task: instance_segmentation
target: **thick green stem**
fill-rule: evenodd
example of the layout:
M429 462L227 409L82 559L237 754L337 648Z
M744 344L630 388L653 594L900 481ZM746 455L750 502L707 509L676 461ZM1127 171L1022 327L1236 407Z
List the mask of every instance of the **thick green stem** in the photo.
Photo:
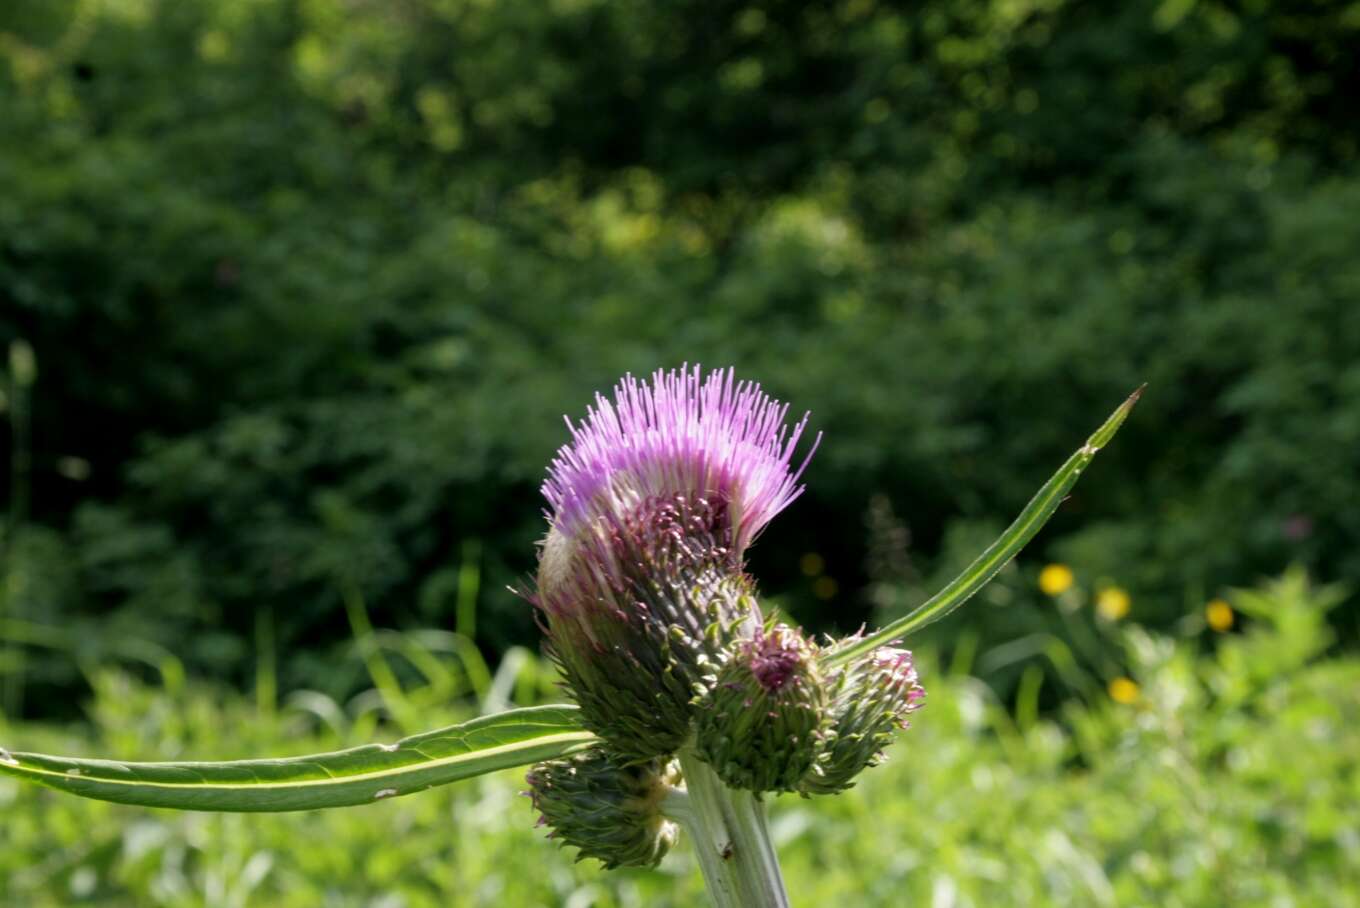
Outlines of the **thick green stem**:
M678 756L688 797L668 802L665 809L689 832L715 908L788 908L789 902L773 845L770 839L762 803L750 792L729 788L687 747Z

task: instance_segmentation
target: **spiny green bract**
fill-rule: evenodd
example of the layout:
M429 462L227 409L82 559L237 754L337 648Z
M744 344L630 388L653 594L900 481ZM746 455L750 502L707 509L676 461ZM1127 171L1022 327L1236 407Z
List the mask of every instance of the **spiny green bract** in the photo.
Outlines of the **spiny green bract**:
M536 592L532 595L548 633L548 653L561 670L573 699L581 706L583 725L609 742L623 762L646 761L675 753L689 736L694 712L693 701L736 633L759 619L753 584L721 540L726 534L725 506L679 496L642 501L630 514L602 524L584 538L569 541L553 530L544 546Z
M602 745L575 755L538 764L526 775L528 794L541 814L539 824L553 827L549 835L579 849L577 860L596 857L608 868L623 866L656 866L676 841L678 828L660 814L660 805L673 781L677 781L661 761L624 765Z
M882 646L839 670L830 680L830 714L825 747L811 771L797 787L802 794L834 794L852 786L858 773L883 761L885 748L890 744L896 731L907 726L907 716L921 706L924 698L910 651Z

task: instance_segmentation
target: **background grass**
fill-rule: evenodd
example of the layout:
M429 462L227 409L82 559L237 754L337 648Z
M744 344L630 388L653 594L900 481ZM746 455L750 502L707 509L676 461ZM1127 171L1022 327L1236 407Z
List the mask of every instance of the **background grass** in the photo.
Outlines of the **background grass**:
M1135 695L1116 703L1098 682L1050 718L998 701L990 689L963 671L925 659L928 706L892 748L890 760L841 797L781 797L773 803L773 833L798 904L917 905L1133 904L1342 906L1360 904L1360 765L1360 661L1326 656L1331 638L1324 615L1341 597L1295 573L1234 597L1248 626L1204 655L1194 639L1177 641L1132 626L1109 631L1128 655ZM11 904L393 906L556 905L681 906L703 903L700 879L686 842L658 870L603 873L593 861L577 866L536 829L519 772L505 773L363 808L280 815L182 814L102 805L0 779L0 873ZM215 687L197 684L147 685L116 669L97 671L88 723L76 728L0 724L3 740L28 747L132 759L300 753L360 743L391 734L375 730L375 691L344 707L316 694L299 696L272 712ZM460 720L471 710L422 684L400 694L425 727ZM532 701L551 691L544 667L525 659L518 670L519 697Z

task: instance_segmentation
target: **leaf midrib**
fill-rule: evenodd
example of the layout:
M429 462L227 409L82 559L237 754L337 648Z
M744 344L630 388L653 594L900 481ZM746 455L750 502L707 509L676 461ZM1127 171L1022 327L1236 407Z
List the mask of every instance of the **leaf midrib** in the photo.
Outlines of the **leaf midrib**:
M190 789L197 791L226 790L265 790L349 785L458 764L539 746L576 741L587 743L596 737L590 732L578 731L538 737L493 747L483 748L452 756L408 763L385 769L338 776L328 773L327 777L281 781L242 782L233 784L218 782L165 782L92 773L88 775L55 770L24 763L24 753L12 753L18 765L0 766L0 771L8 770L16 774L45 776L73 783L84 781L141 788ZM141 764L145 768L169 769L191 771L198 767L219 767L223 764L210 762L188 763L166 762ZM138 764L121 764L114 761L90 761L66 758L73 768L118 766L128 772L136 772ZM259 763L276 767L282 764L311 762L307 756ZM232 768L241 769L241 764L237 763Z

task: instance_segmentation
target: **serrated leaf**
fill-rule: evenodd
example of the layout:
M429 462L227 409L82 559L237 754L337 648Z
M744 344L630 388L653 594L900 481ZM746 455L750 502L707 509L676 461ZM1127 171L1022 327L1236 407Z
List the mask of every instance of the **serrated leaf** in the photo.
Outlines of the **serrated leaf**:
M825 660L830 666L843 665L878 647L899 639L947 615L981 589L1033 538L1052 516L1098 451L1112 439L1141 395L1144 388L1138 388L1059 469L1038 492L1006 531L959 575L934 596L902 618L867 636L849 641L831 651Z
M513 710L406 738L392 745L372 744L337 752L282 759L211 762L130 763L102 760L65 758L0 749L0 772L84 797L135 805L192 810L256 812L303 810L358 805L416 792L490 772L550 759L578 750L596 739L580 727L575 706L557 705Z

